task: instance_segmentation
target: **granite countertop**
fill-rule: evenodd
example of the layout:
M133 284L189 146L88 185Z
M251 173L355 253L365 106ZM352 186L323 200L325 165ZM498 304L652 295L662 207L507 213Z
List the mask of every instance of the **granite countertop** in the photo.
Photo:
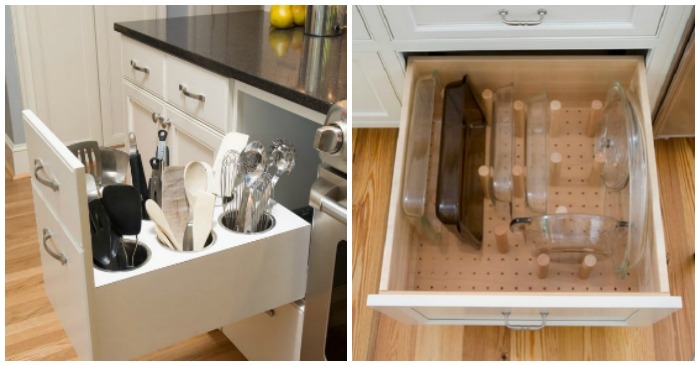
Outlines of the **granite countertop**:
M286 30L269 29L269 13L262 11L251 11L236 13L195 16L115 23L114 29L124 35L221 75L241 81L326 115L332 103L347 99L347 34L335 37L319 37L305 36L301 26Z

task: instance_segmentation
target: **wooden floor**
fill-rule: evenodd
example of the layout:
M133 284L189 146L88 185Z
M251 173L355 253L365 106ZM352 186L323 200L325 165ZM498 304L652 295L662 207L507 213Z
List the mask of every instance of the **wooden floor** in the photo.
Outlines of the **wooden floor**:
M5 188L5 324L5 352L7 360L76 360L77 356L66 335L44 292L43 281L35 219L29 178L20 179L15 181L8 180L6 171ZM139 360L245 360L245 358L220 331L215 330L140 357Z
M632 328L614 327L547 327L540 331L515 331L502 327L420 326L404 325L365 307L368 293L377 293L381 265L397 135L398 129L353 129L353 203L352 207L353 225L352 281L353 285L353 359L358 360L690 360L695 351L694 284L694 139L659 140L655 142L668 257L669 277L672 295L683 296L683 309L652 326Z

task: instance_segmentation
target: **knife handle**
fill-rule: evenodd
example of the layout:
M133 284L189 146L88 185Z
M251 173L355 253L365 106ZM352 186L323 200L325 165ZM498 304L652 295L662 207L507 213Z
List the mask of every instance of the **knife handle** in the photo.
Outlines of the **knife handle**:
M159 129L158 134L159 141L165 141L166 139L168 134L166 130L160 130Z

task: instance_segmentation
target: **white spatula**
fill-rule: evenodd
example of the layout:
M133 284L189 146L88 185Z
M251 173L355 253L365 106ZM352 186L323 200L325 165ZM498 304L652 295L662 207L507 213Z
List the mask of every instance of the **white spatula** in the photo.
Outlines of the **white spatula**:
M198 251L203 249L212 227L215 199L215 195L211 193L203 191L198 192L194 210L193 227L193 251Z
M174 245L175 249L182 252L182 244L179 240L175 240L172 230L169 225L161 209L154 200L146 200L145 206L150 218L159 228L161 232L165 235L172 245Z

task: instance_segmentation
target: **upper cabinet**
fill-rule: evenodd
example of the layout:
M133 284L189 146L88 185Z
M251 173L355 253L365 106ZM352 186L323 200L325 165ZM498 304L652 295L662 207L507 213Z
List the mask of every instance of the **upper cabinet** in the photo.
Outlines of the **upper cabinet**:
M402 95L406 56L429 53L463 53L523 51L553 52L564 51L568 53L613 50L617 53L621 50L645 55L650 101L654 113L658 108L671 70L688 22L693 16L693 6L528 6L495 5L491 6L353 6L353 125L357 127L398 127L401 103L405 102Z

